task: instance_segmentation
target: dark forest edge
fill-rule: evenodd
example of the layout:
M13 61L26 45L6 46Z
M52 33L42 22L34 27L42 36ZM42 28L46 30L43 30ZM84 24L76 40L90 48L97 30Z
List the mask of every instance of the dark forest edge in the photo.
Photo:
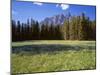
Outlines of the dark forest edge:
M22 23L19 21L16 22L15 20L12 20L12 41L18 41L33 40L96 40L96 22L94 19L93 21L88 18L90 17L88 17L83 13L79 16L71 16L70 12L68 15L69 15L65 21L64 21L63 25L56 25L50 24L52 25L44 24L40 25L39 22L32 19L30 21L28 18L27 23Z

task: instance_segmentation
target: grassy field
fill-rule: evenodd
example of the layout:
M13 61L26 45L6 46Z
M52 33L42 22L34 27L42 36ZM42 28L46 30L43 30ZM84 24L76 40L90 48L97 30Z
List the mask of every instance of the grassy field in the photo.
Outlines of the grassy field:
M38 41L31 41L17 42L13 42L12 45L12 56L11 54L12 60L11 59L12 63L12 73L27 73L44 72L59 71L63 71L67 70L65 71L74 70L84 70L95 69L96 67L96 59L95 55L96 57L95 48L95 41L66 41L60 40L62 41L54 40L56 41L49 40L51 41L47 40L42 40Z

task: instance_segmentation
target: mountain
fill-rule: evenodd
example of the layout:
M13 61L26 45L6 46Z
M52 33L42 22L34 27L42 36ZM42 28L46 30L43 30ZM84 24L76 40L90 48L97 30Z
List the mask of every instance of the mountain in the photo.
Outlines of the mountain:
M45 18L44 20L40 22L40 24L44 24L47 25L45 24L51 25L51 24L55 25L59 25L57 24L62 25L64 22L68 17L68 15L60 14L61 15L57 15L50 17Z

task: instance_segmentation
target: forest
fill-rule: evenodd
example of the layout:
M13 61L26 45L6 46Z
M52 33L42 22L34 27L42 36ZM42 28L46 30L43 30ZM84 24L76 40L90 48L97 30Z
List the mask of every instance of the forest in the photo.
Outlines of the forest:
M33 19L27 19L27 22L26 23L22 23L19 21L12 20L11 24L12 26L12 41L18 41L33 40L96 40L96 20L90 20L90 18L85 15L85 13L80 14L82 15L76 16L72 16L69 12L68 16L69 15L62 25L55 25L51 24L51 25L46 24L42 24L42 25L37 21L36 21Z

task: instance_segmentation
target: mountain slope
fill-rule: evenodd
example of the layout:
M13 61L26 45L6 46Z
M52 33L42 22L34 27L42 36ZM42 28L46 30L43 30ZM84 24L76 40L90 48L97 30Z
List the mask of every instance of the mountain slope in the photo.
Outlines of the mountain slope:
M47 25L45 24L51 25L51 24L55 25L59 25L57 24L62 25L64 22L68 17L68 15L60 14L61 15L57 15L50 17L45 18L44 20L40 22L40 24L44 24Z

